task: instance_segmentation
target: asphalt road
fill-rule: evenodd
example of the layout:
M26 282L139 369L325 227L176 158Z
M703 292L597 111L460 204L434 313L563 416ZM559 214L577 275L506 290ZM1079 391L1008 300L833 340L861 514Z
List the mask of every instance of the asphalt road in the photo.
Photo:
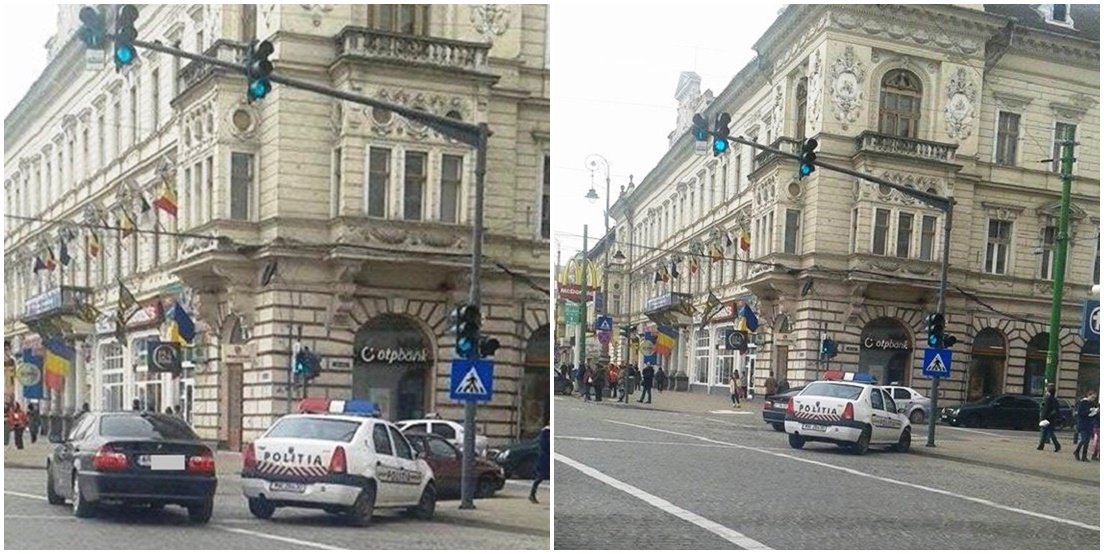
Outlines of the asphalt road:
M1099 488L947 460L875 449L859 457L831 445L813 444L800 451L789 448L785 435L771 430L754 414L683 414L595 404L557 397L555 409L555 549L715 549L728 548L829 549L1099 549Z
M517 526L452 517L460 502L455 500L439 501L434 521L424 522L408 517L400 511L377 511L373 524L366 528L349 527L321 511L281 508L271 521L258 520L250 514L242 496L239 476L220 476L214 516L208 525L189 525L184 508L169 506L162 510L105 508L94 519L78 520L72 515L70 506L49 506L44 496L44 470L5 468L4 549L18 549L359 549L548 549L549 537ZM476 500L477 509L490 503L527 497L528 489L524 483L511 482L493 498Z

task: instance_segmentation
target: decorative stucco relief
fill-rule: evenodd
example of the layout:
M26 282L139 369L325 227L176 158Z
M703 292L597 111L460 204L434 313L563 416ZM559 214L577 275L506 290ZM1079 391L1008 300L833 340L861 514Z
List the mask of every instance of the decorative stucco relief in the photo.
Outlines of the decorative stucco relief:
M834 114L836 119L842 123L843 129L847 129L849 123L854 123L860 116L862 112L863 94L862 88L866 73L862 63L855 54L853 47L847 46L831 66L830 71L830 93L835 110Z
M947 103L944 111L947 136L953 139L964 140L970 136L977 105L977 88L966 69L960 67L951 77L946 87Z

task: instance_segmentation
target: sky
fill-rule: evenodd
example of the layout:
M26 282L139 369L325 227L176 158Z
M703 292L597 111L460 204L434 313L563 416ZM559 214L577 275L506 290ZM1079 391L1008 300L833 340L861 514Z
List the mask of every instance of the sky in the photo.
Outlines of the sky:
M604 234L605 168L594 172L594 184L600 198L593 206L584 197L591 186L591 173L585 161L590 154L602 155L609 163L611 205L631 174L637 184L652 170L668 149L668 135L676 125L677 105L674 95L681 71L696 71L702 78L702 91L709 89L718 95L741 68L756 56L751 49L786 4L758 3L698 6L686 3L664 6L554 5L552 15L552 218L552 256L559 250L565 261L582 248L583 225L587 223L591 246Z
M5 3L1 11L3 51L0 56L2 60L3 90L2 103L0 110L5 118L18 103L46 66L47 58L46 43L56 30L57 20L57 4L13 4Z

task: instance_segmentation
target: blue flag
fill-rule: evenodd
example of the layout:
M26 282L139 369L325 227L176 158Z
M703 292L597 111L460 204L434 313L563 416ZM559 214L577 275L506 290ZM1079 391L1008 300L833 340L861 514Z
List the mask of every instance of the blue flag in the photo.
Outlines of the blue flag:
M31 349L24 349L22 352L22 359L23 363L37 368L37 379L30 385L23 385L23 396L27 399L42 399L43 395L43 387L42 370L43 360L40 356L36 356Z
M184 343L191 344L195 336L195 325L193 321L180 304L176 303L173 307L172 312L172 322L175 326L175 331L179 337L183 339Z

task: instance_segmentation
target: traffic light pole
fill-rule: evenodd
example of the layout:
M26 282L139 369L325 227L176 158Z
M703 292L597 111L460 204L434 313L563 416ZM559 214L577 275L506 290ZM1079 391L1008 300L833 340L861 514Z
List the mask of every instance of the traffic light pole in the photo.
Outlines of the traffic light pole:
M472 234L473 252L471 269L470 304L479 308L481 304L481 294L480 279L483 239L483 231L482 226L485 185L487 141L489 136L489 131L485 122L478 125L476 173L475 210ZM461 481L461 500L460 509L474 509L475 476L474 471L476 402L469 400L465 402L464 419L463 459ZM480 355L478 343L472 349L470 356L473 360L478 359Z
M1045 380L1048 385L1055 382L1059 355L1059 330L1064 288L1065 269L1069 237L1068 233L1072 178L1072 166L1074 161L1074 137L1071 129L1063 139L1061 165L1062 189L1058 231L1056 241L1056 258L1054 262L1052 305L1048 339L1048 350L1045 373Z
M950 251L950 244L954 204L953 199L947 206L945 210L943 248L937 308L936 312L944 315ZM938 417L938 397L939 377L932 377L931 381L930 394L931 407L928 416L928 432L926 447L935 447L935 430ZM940 348L944 348L942 335L939 339Z

